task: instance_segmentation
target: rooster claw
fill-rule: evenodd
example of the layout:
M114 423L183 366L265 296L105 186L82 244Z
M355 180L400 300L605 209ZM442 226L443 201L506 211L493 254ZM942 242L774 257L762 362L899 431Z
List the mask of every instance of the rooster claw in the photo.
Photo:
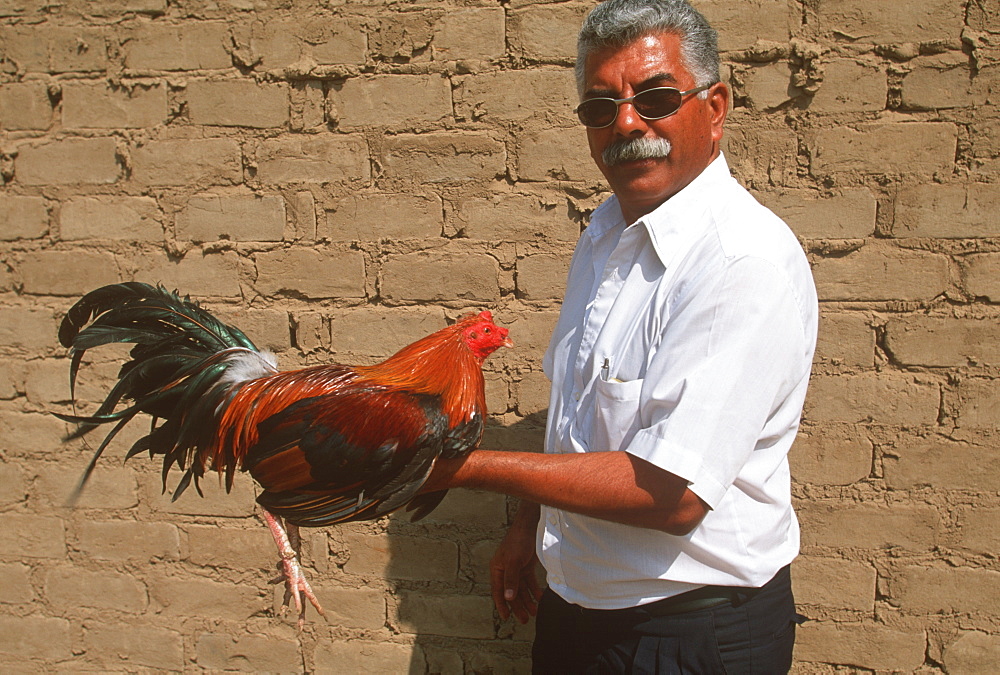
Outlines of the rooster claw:
M308 582L298 560L298 550L301 544L297 527L289 523L286 530L279 518L264 510L265 519L278 547L281 558L277 564L279 575L270 581L271 584L285 582L285 592L282 605L278 613L282 618L287 612L293 600L298 616L298 627L300 631L304 626L306 608L305 597L320 615L326 618L326 614Z
M282 617L286 615L293 600L298 617L297 625L300 631L305 626L306 598L320 615L326 618L325 612L318 600L306 578L298 562L294 557L288 558L283 556L278 566L281 573L270 582L274 584L285 582L285 591L282 605L277 613Z

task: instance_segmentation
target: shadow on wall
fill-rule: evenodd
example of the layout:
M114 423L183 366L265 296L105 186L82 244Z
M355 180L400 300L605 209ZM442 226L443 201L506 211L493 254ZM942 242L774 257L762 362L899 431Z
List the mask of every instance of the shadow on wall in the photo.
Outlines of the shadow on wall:
M389 619L394 631L415 636L409 666L409 673L530 673L530 648L534 633L533 621L523 626L512 618L502 623L490 597L489 563L517 508L517 500L493 493L471 490L452 490L436 510L416 524L401 513L390 518L388 537L390 553L386 577L393 591L390 598ZM482 448L494 450L540 451L542 447L545 411L510 426L488 426Z

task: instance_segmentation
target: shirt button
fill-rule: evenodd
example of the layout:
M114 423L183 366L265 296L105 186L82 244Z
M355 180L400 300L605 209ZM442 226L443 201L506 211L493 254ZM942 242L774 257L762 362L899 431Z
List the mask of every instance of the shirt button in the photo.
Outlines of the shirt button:
M579 392L574 392L574 394L573 395L575 400L578 401L580 400L581 396Z

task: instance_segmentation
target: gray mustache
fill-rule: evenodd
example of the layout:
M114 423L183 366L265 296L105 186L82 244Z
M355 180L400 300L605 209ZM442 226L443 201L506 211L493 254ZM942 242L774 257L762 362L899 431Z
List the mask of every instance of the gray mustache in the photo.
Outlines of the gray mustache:
M644 137L617 141L608 146L602 153L602 160L606 166L614 166L622 162L646 159L665 158L669 155L672 146L668 140L661 138L649 138Z

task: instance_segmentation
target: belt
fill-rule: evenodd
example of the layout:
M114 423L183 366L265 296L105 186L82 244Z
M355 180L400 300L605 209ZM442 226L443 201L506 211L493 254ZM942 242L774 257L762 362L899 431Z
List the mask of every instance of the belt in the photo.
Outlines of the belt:
M737 606L744 603L756 594L761 589L755 588L716 586L706 586L658 601L635 608L646 613L651 616L663 616L680 614L708 609L726 604Z
M746 602L759 592L760 588L717 586L705 586L657 601L634 607L618 609L592 609L571 605L585 616L589 615L595 619L601 617L605 619L639 619L684 614L709 609L727 604L738 606Z

